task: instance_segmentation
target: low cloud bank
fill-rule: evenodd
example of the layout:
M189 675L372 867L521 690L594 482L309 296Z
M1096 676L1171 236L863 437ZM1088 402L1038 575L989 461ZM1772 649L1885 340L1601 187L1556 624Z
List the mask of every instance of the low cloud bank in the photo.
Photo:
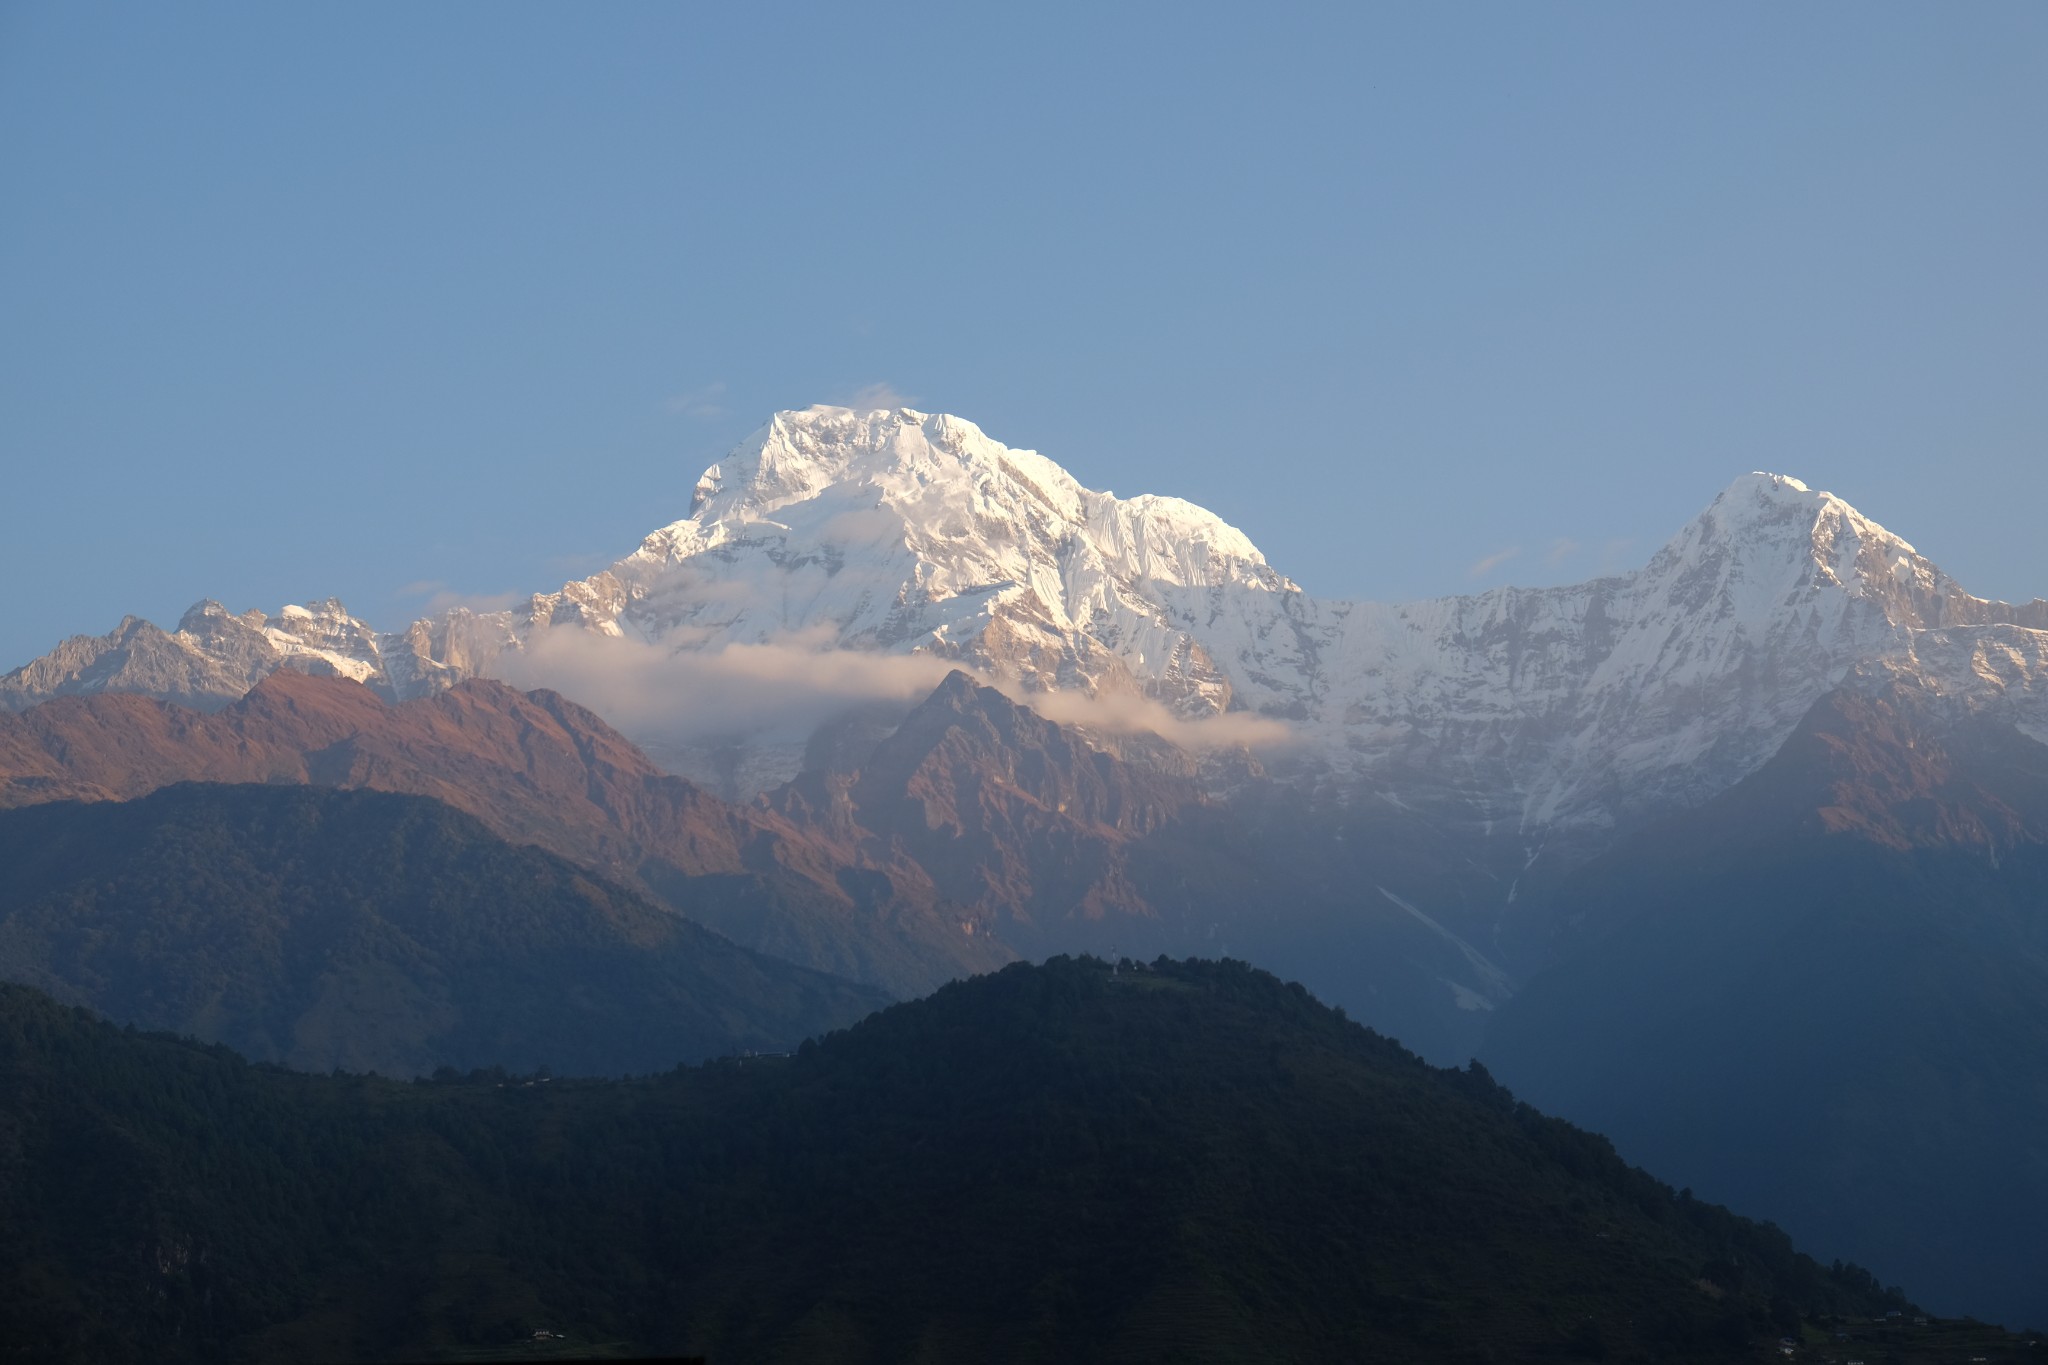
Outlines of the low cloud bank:
M924 654L896 655L836 648L829 628L786 635L771 642L700 649L616 637L568 627L535 632L524 651L500 657L498 669L505 682L524 688L549 687L600 713L614 727L643 740L689 747L751 741L801 742L821 725L855 708L880 704L914 706L954 670L964 671L1052 721L1119 734L1150 733L1189 750L1282 745L1294 738L1286 723L1242 712L1193 721L1179 717L1159 702L1135 694L1091 697L1075 692L1029 692L958 663Z
M501 657L498 667L506 681L523 688L548 687L594 709L623 732L676 744L712 744L754 738L799 740L851 706L881 702L913 703L929 693L951 669L944 661L922 656L895 656L827 648L810 633L763 644L734 644L711 650L681 649L569 628L536 631L523 652Z
M1090 696L1072 691L1024 693L1008 683L996 683L1004 693L1054 722L1121 733L1152 733L1186 750L1201 751L1223 748L1269 748L1293 742L1295 735L1283 721L1242 711L1194 720L1178 717L1161 703L1150 698L1131 694Z

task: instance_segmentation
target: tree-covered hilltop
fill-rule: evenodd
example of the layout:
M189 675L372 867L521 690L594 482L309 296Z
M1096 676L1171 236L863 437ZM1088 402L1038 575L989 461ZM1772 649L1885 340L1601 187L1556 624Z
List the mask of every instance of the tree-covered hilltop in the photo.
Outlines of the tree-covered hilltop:
M221 1049L124 1032L19 987L0 990L0 1291L11 1318L0 1356L118 1361L418 1358L511 1347L545 1328L573 1347L687 1351L718 1361L1541 1359L1741 1360L1824 1314L1867 1316L1905 1304L1855 1268L1821 1269L1773 1230L1680 1195L1621 1163L1604 1141L1522 1107L1478 1070L1438 1071L1292 987L1237 963L1159 962L1145 969L1062 958L954 985L782 1057L733 1060L628 1082L524 1081L491 1074L412 1083L256 1069Z
M495 1064L587 1074L647 1073L745 1048L782 1050L888 1003L882 992L751 952L549 852L505 842L472 817L426 797L302 787L180 784L128 802L54 803L0 813L0 977L31 984L120 1021L221 1042L258 1061L401 1076Z

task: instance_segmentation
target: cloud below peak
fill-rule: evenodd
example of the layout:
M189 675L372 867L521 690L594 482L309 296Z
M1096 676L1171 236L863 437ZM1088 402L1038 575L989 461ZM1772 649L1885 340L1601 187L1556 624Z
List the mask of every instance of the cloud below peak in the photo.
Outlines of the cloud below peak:
M1291 728L1272 718L1235 713L1199 720L1181 719L1156 700L1132 694L1092 696L1076 692L1029 692L954 661L926 654L888 654L837 647L830 627L794 632L766 642L729 644L709 649L643 641L566 627L536 631L522 651L500 657L499 676L520 688L550 688L590 707L629 736L665 747L697 748L749 743L802 744L818 727L856 708L888 703L909 711L953 671L962 671L1054 722L1117 734L1150 733L1189 750L1276 746L1292 740Z

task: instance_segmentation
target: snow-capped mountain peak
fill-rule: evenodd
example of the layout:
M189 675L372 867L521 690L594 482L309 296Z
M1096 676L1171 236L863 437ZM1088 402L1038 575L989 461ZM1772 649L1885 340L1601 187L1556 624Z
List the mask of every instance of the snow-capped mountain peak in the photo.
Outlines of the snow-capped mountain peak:
M1038 541L1078 537L1107 562L1145 577L1181 583L1270 578L1264 558L1246 536L1206 510L1179 499L1149 496L1126 500L1086 489L1060 466L1035 451L1005 447L962 418L900 409L870 411L817 407L779 414L698 480L689 516L648 536L641 554L671 563L767 526L814 532L825 546L863 537L892 539L899 524L908 547L936 561ZM871 507L894 515L867 523L845 515ZM998 552L990 567L1015 569Z
M612 569L535 601L523 621L477 622L477 630L513 646L530 625L570 623L653 643L688 637L696 649L715 650L797 637L848 649L927 653L968 662L1033 689L1148 692L1190 715L1222 710L1229 688L1186 637L1163 620L1163 592L1242 590L1270 594L1294 591L1241 532L1205 510L1172 497L1121 498L1086 488L1046 456L998 443L963 418L899 409L868 411L821 407L778 414L697 481L688 516L659 529Z
M1907 542L1832 493L1810 489L1798 479L1756 471L1734 481L1711 505L1666 545L1646 571L1654 573L1665 564L1727 562L1742 566L1751 585L1742 619L1750 622L1791 606L1799 591L1834 590L1877 607L1891 627L1914 630L1961 624L2016 623L2041 617L2035 625L2048 624L2043 612L1975 598Z

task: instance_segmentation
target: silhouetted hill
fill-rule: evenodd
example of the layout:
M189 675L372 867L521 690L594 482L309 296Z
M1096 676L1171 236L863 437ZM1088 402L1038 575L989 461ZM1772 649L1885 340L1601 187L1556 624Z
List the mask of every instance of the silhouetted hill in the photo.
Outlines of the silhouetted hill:
M540 849L508 845L470 817L424 797L292 787L179 785L130 802L56 803L0 813L0 973L123 1021L225 1043L254 1059L321 1071L334 1067L406 1075L495 1064L596 1074L647 1072L744 1048L787 1049L808 1036L850 1023L887 1001L881 992L758 955Z
M11 1321L0 1351L107 1361L412 1357L505 1348L543 1327L577 1345L704 1352L712 1361L1747 1360L1806 1315L1903 1307L1854 1268L1822 1270L1773 1230L1692 1200L1623 1165L1604 1141L1520 1106L1479 1071L1438 1071L1281 982L1236 963L1159 963L1143 971L1061 958L948 987L785 1058L718 1064L638 1082L401 1083L256 1070L220 1050L122 1033L19 988L0 989L1 1289Z
M1822 702L1766 767L1692 816L1641 835L1569 880L1555 903L1576 922L1577 941L1562 964L1535 978L1496 1018L1482 1056L1531 1101L1609 1134L1628 1157L1740 1209L1767 1212L1820 1254L1850 1256L1910 1285L1937 1309L2010 1322L2048 1323L2048 1264L2041 1252L2048 1209L2048 883L2048 749L1994 721L1946 714L1935 700L1900 691L1882 698L1837 694Z

